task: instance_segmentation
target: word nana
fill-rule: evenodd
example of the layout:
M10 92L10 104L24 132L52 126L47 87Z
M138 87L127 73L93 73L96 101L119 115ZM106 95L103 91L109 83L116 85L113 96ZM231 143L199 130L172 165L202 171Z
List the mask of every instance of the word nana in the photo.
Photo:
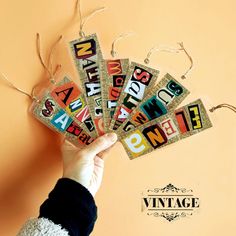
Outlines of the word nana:
M185 98L189 93L186 89L171 76L168 73L158 84L151 94L144 99L135 110L134 109L129 119L123 123L121 127L124 132L127 132L133 129L154 119L166 114L169 110L177 107Z
M128 132L128 133L120 137L121 141L125 148L130 158L132 159L152 151L163 146L167 145L194 134L212 126L202 103L200 99L177 110L172 114L165 115L161 117L147 123L141 126L137 130Z
M138 105L146 94L147 88L149 87L151 80L155 77L151 71L151 69L149 72L149 68L141 66L142 65L136 65L136 63L132 63L131 68L128 75L127 76L129 79L126 83L123 90L122 91L123 95L119 101L119 105L114 115L114 119L115 119L114 123L112 123L113 127L112 128L113 130L117 130L122 123L127 119L129 115L135 107L139 106Z

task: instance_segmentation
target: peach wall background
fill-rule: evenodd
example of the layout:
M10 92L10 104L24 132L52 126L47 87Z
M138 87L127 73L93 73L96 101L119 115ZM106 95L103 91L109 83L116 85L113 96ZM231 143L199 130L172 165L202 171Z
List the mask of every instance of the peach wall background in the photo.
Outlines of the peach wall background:
M169 236L174 235L219 236L223 234L233 235L235 231L236 163L236 137L235 114L229 110L223 109L209 114L214 127L197 135L132 161L129 160L121 144L117 143L106 162L103 184L95 199L99 209L99 217L92 235L101 236L107 235L118 236L152 236L156 235ZM121 33L134 30L135 35L119 42L116 47L120 57L129 57L133 60L142 62L148 50L155 45L169 45L176 47L176 42L182 41L194 59L195 67L187 79L182 83L192 92L183 104L201 97L208 109L224 101L236 105L235 85L236 41L235 19L236 2L232 0L219 1L207 0L190 1L186 0L171 1L167 0L111 0L95 1L82 1L85 15L95 8L104 5L109 8L103 13L98 15L85 26L85 33L97 32L105 57L109 57L110 46L114 38ZM5 82L0 81L1 114L0 123L0 235L13 236L28 217L37 216L39 207L61 174L60 138L33 118L27 111L30 104L29 99L7 86ZM77 18L72 18L75 0L6 1L0 0L0 68L14 84L28 91L37 83L45 80L45 74L36 55L35 39L36 31L41 34L45 57L51 46L60 33L65 34L64 39L57 51L55 60L62 64L64 69L78 82L78 78L66 48L66 42L78 36L79 22ZM155 187L164 187L168 182L180 187L192 188L202 201L199 212L188 218L170 223L161 218L149 217L141 211L141 194L145 189ZM160 53L152 56L151 66L161 69L162 73L168 71L178 79L189 64L185 56L165 53Z

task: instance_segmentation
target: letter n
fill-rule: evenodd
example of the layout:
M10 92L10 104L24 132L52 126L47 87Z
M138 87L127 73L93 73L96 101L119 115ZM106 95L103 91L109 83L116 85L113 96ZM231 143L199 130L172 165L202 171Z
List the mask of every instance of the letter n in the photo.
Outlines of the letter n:
M79 59L85 59L90 57L96 54L96 43L94 39L90 39L90 40L79 42L74 44L74 49L76 58Z
M89 115L90 116L88 107L87 106L82 110L75 116L80 122L84 122L88 117L89 119Z
M163 145L168 142L168 140L163 130L157 125L152 125L152 126L145 128L142 132L143 134L151 145L155 149Z

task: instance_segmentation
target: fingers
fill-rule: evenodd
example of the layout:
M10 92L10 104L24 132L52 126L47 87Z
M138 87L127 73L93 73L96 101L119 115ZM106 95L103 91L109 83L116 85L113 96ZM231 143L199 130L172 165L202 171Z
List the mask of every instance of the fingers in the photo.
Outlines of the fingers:
M90 185L89 190L92 194L94 196L98 190L101 184L103 176L104 166L104 161L100 158L97 155L94 159L94 170L92 178L90 182Z
M64 141L61 147L62 156L64 163L67 163L71 161L78 152L80 148L77 147L67 140L64 140Z
M117 140L117 135L114 133L108 133L98 138L93 142L89 145L87 147L83 148L83 153L87 155L87 156L91 156L92 158L98 154L99 153L106 150L107 149L113 145Z
M104 160L104 159L108 154L114 145L114 143L112 146L105 150L97 154L97 155L99 158Z
M72 150L76 149L76 146L75 146L70 142L67 140L65 138L62 144L62 148L60 149L67 151L68 150Z

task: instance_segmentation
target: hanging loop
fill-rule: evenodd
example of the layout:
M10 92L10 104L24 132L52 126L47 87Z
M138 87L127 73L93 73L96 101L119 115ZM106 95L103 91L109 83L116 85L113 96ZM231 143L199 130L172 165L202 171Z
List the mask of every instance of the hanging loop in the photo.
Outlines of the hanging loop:
M160 47L154 46L156 47L151 48L146 57L144 61L146 65L147 64L151 63L150 62L150 59L151 55L155 52L164 52L175 53L179 53L179 49L177 49L166 47Z
M176 53L180 53L178 52L183 51L187 56L190 62L190 66L186 72L181 76L182 79L186 79L187 74L192 70L193 66L193 60L192 58L186 50L184 46L183 42L181 42L177 44L181 47L177 49L166 47L155 47L151 48L151 49L148 53L144 61L146 63L144 64L149 64L151 55L155 52L163 52Z
M193 60L189 53L187 52L184 46L183 42L179 42L178 44L180 45L180 49L178 49L184 51L184 52L188 58L190 62L190 66L187 70L181 77L182 79L186 79L187 74L192 70L193 66Z
M49 54L49 65L47 66L43 58L41 48L41 42L40 35L41 34L37 33L37 53L41 63L46 72L48 73L50 82L54 84L55 84L55 76L60 69L61 69L61 65L56 65L56 68L54 72L53 69L53 58L55 50L57 46L62 39L62 35L60 35L58 39L57 39L53 45Z
M134 32L126 32L128 33L124 33L120 35L113 41L111 51L111 56L114 57L116 56L117 52L115 50L115 44L120 40L125 38L126 37L130 36L134 34Z
M34 89L33 89L31 94L15 86L7 77L7 76L0 71L0 75L2 79L3 79L7 82L9 86L21 93L25 95L31 99L38 103L39 102L40 102L38 98L34 95Z
M232 105L225 103L223 103L218 105L214 107L213 107L210 109L208 110L211 112L213 112L218 109L223 108L227 108L231 110L236 113L236 107Z
M84 26L88 21L90 19L95 15L100 12L104 11L106 8L107 7L103 7L96 9L92 12L85 18L83 19L82 15L81 6L81 0L77 0L76 5L76 10L78 10L80 19L80 29L79 34L81 38L84 38L86 36L83 30Z

